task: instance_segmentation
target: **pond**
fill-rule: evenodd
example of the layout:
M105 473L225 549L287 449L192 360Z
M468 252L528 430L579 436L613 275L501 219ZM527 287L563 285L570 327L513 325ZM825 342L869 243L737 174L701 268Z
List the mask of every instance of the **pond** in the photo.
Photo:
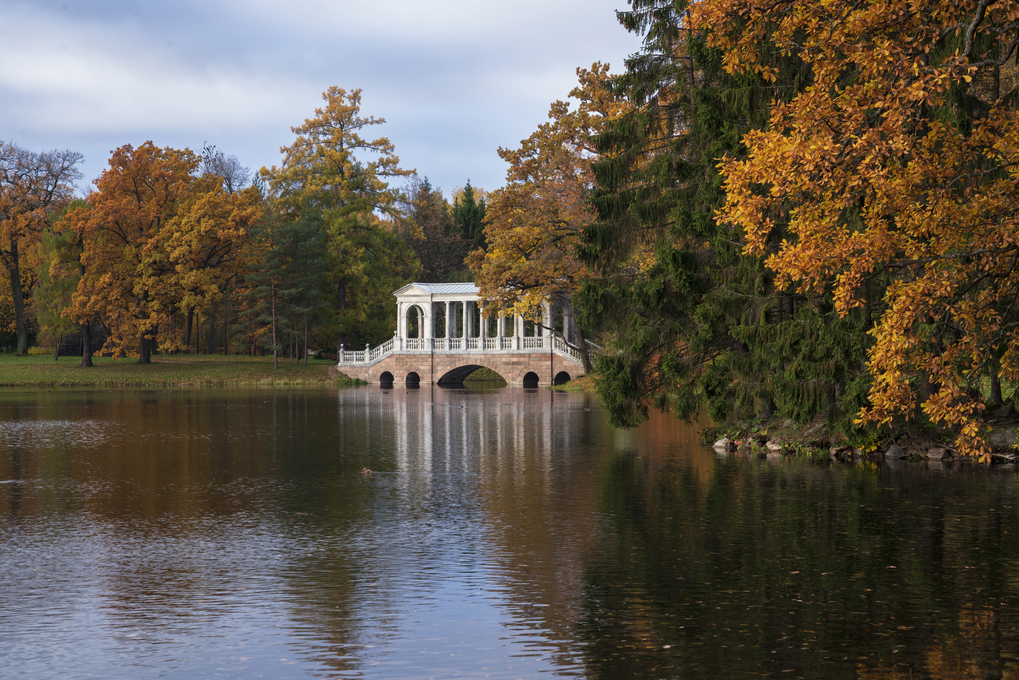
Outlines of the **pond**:
M719 455L696 442L697 427L658 413L636 431L613 431L593 396L509 388L389 390L365 387L339 390L214 389L159 391L0 390L0 674L5 678L627 678L920 678L1015 677L1019 672L1019 533L1016 474L962 464L832 464Z

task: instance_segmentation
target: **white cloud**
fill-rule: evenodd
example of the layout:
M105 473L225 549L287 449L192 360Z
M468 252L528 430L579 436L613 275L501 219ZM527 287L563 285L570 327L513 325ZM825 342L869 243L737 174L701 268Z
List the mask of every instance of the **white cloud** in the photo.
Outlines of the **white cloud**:
M615 24L610 0L571 0L555 3L527 0L494 4L447 0L432 3L384 0L371 3L330 0L222 0L140 3L133 0L65 0L67 6L0 2L0 137L43 148L72 148L87 153L86 176L97 176L113 147L153 139L157 144L194 147L207 140L254 168L279 162L278 147L291 141L290 129L311 115L330 85L363 89L363 111L389 121L380 133L392 139L403 162L448 190L471 177L475 184L493 189L503 181L504 167L495 151L498 146L514 146L544 120L551 100L564 98L575 83L574 69L600 59L621 67L621 58L638 47L638 41Z

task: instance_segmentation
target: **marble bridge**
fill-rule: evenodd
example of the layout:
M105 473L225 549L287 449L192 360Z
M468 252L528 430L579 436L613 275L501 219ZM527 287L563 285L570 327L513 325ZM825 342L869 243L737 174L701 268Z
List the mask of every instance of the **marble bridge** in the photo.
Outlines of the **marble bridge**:
M341 348L337 368L348 376L384 386L402 384L410 387L422 384L457 385L478 368L488 368L502 376L509 385L531 387L561 384L583 373L583 364L574 340L576 331L572 308L566 300L551 301L543 305L540 323L517 316L484 318L478 298L478 288L472 283L411 283L396 291L398 322L394 337L381 345L356 351Z

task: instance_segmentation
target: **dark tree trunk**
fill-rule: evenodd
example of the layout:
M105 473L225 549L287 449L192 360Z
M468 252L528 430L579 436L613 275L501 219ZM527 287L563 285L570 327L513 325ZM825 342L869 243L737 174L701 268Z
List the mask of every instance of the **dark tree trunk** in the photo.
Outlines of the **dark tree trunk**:
M229 326L228 328L229 320L229 314L228 299L226 296L226 291L224 291L224 356L228 356Z
M92 355L91 328L91 323L81 324L82 348L82 359L80 367L85 368L89 368L93 366Z
M993 404L1000 406L1004 403L997 361L995 361L990 370L990 399Z
M582 329L577 325L576 331L578 342L578 348L585 373L589 374L593 372L593 366L589 354L586 339Z
M60 354L63 336L59 336L56 342L54 350L54 362L58 361Z
M23 356L27 354L27 347L28 341L25 321L24 294L21 283L20 274L18 242L16 238L12 237L9 253L9 270L13 303L15 315L17 339L17 345L16 356Z
M275 294L274 281L270 279L271 291L271 306L272 328L273 349L274 365L274 369L278 370L279 366L278 359L278 350L277 329L275 303Z
M345 277L342 276L337 286L337 310L344 310L346 307L346 298L345 287L346 281ZM340 332L337 337L337 349L338 357L340 351L347 343L346 332Z
M140 339L139 346L139 363L147 364L151 362L152 351L155 344L154 332L149 331L152 333L153 337L147 337L143 334Z
M214 310L211 310L208 320L207 336L207 355L212 355L214 348L213 342L214 342L215 317Z
M185 353L190 353L192 328L193 328L194 314L194 308L192 307L187 310L185 322L184 339Z

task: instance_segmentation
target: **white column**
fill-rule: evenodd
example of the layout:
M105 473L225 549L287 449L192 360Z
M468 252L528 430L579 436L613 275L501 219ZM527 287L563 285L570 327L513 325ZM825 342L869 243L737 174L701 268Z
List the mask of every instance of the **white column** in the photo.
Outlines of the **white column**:
M548 338L547 344L543 343L543 347L551 347L553 334L552 329L553 319L551 303L547 302L543 304L543 313L542 322L545 327L543 331L545 337Z
M421 325L422 327L421 337L429 339L433 337L433 313L431 301L427 304L419 306L422 313Z

